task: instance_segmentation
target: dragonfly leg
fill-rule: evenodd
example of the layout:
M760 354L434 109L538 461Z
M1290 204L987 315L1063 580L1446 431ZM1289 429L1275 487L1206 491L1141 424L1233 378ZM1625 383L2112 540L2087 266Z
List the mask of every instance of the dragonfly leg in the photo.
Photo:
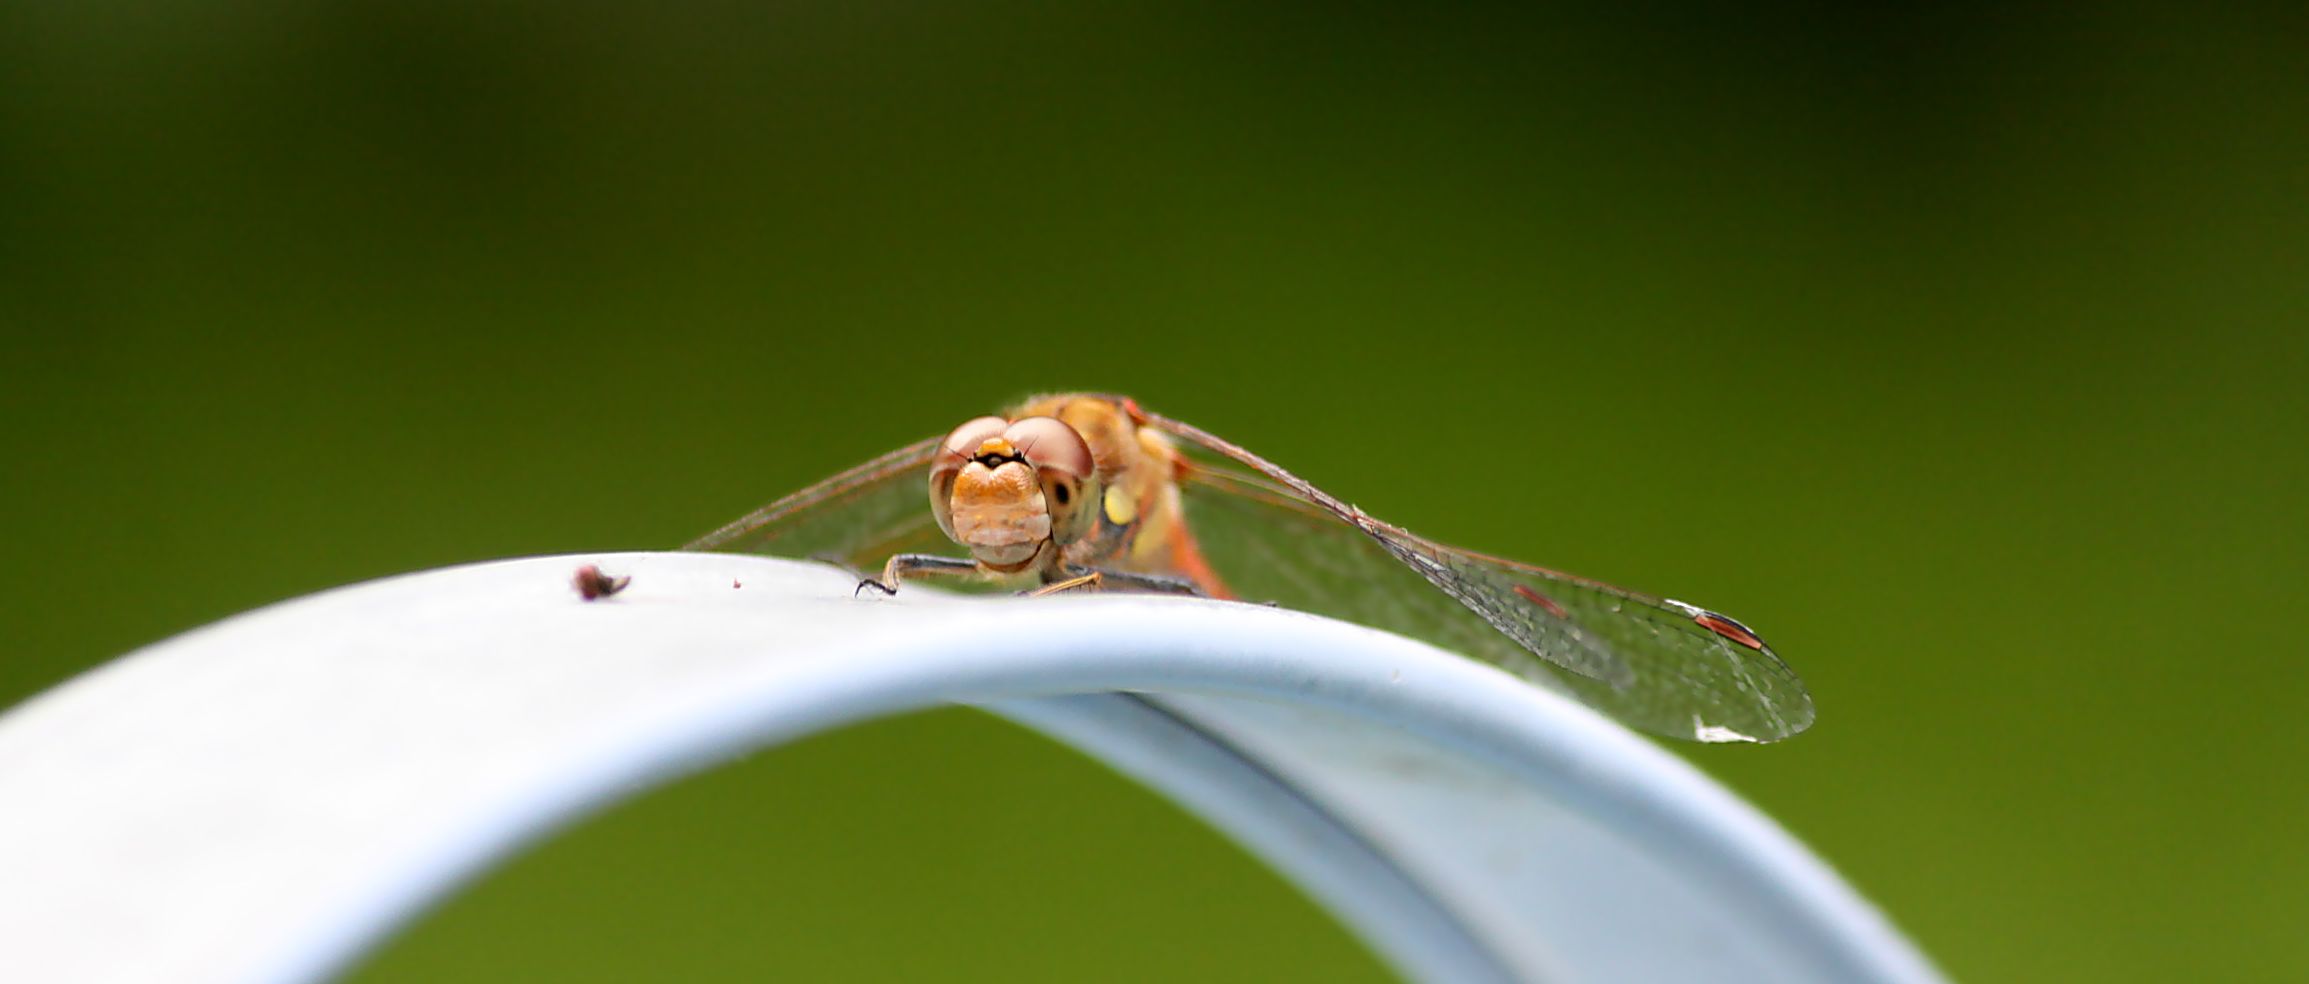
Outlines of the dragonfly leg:
M1022 597L1041 597L1055 594L1082 587L1097 587L1105 577L1101 572L1094 569L1086 572L1044 585L1040 587L1021 592Z
M1069 577L1026 593L1030 596L1043 596L1082 587L1110 587L1131 591L1199 596L1206 596L1192 580L1178 576L1085 568L1072 568Z
M1154 593L1177 594L1201 597L1207 597L1204 591L1191 579L1175 575L1112 571L1101 571L1102 576L1109 582L1132 590Z
M941 574L948 575L974 573L979 569L977 563L971 560L924 554L897 554L886 562L881 579L869 577L861 579L854 590L854 596L870 586L886 595L895 595L904 576L928 574Z

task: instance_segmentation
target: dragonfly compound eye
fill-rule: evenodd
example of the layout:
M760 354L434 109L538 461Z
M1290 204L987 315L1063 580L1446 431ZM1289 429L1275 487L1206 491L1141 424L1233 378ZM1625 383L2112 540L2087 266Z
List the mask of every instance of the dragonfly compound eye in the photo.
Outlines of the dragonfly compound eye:
M1087 443L1075 429L1058 419L1049 417L1028 417L1010 424L1001 434L1030 463L1039 471L1055 470L1081 478L1090 478L1095 472L1095 460Z
M986 440L999 437L1010 424L1003 417L985 416L967 421L950 432L933 460L928 485L933 515L941 529L949 538L958 540L952 519L952 496L957 477L965 464L969 462Z
M1050 517L1052 538L1063 545L1086 534L1096 519L1096 512L1082 503L1098 499L1095 491L1086 496L1086 488L1097 483L1095 457L1081 434L1064 422L1050 417L1028 417L1010 424L1002 435L1034 469L1044 494L1044 503Z
M1002 436L1006 428L1012 425L1001 417L985 416L967 421L953 430L942 443L942 448L934 464L934 468L959 470L962 465L976 454L986 440Z

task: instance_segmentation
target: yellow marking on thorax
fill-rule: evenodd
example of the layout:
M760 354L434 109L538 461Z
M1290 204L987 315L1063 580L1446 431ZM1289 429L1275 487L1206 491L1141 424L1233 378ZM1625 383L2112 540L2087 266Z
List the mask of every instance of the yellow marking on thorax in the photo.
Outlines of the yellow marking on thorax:
M1118 526L1128 526L1138 518L1138 504L1135 492L1118 484L1107 488L1103 497L1103 507L1106 519L1112 524Z

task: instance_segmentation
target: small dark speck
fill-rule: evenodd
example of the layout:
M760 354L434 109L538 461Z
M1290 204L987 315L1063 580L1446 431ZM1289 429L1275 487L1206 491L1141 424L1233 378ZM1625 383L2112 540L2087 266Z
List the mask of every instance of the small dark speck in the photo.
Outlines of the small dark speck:
M621 592L630 582L630 576L612 576L604 573L598 566L588 564L578 568L572 578L572 586L583 599L590 602Z
M733 580L732 585L732 589L738 589L742 588L742 583L736 580Z

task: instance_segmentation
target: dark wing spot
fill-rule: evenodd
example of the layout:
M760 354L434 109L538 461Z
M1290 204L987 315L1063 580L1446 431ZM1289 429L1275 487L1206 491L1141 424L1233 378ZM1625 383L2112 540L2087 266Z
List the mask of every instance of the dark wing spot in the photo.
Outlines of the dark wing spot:
M1513 586L1514 592L1557 618L1568 618L1568 612L1559 604L1550 598L1527 586L1518 584Z
M1692 616L1695 623L1722 637L1747 648L1760 651L1765 650L1765 644L1756 633L1730 617L1703 610Z

